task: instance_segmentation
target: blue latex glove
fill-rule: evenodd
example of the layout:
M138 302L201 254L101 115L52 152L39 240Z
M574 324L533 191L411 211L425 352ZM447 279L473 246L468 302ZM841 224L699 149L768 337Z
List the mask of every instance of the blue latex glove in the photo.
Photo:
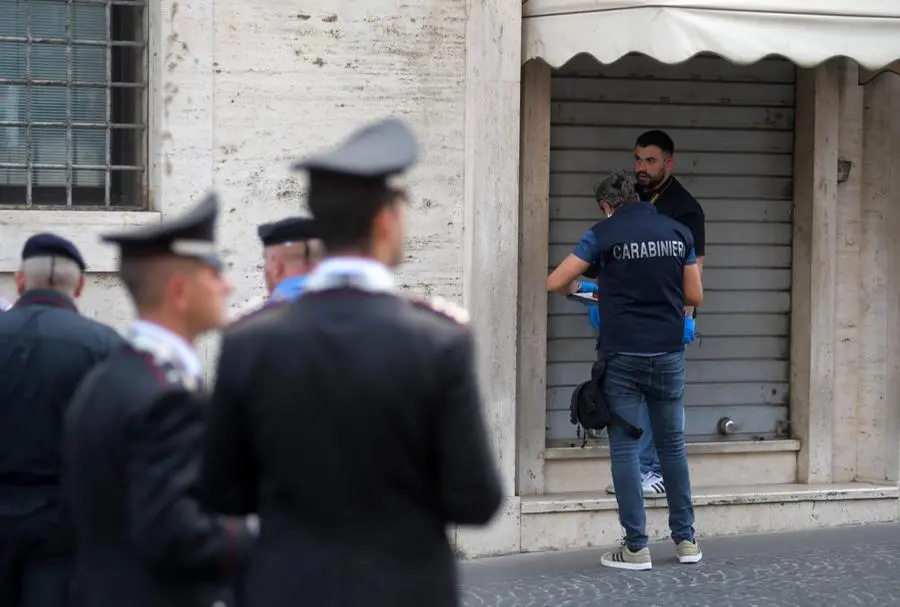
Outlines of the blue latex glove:
M590 306L588 310L588 315L592 326L595 331L600 331L600 317L599 306L595 304Z
M578 293L593 293L598 292L599 289L597 283L590 281L578 280Z
M696 336L695 333L695 319L688 317L684 317L683 334L683 341L684 345L688 345L694 341Z

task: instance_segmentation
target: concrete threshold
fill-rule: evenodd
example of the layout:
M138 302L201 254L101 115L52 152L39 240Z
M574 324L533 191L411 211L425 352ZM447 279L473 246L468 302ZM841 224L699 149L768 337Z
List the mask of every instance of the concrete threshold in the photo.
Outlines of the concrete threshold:
M692 442L686 444L687 456L696 455L782 452L796 452L800 450L800 441L796 439L772 439L768 440L731 440ZM598 459L609 459L609 445L604 441L590 441L584 448L578 447L548 447L544 453L544 458L548 460Z
M896 484L855 482L851 483L809 485L800 483L721 487L695 487L693 493L698 537L707 537L792 531L852 524L883 522L897 522L900 514L900 489ZM571 493L526 497L521 498L520 552L532 552L586 548L611 545L620 539L621 530L615 497L604 492ZM647 507L647 533L652 541L669 537L666 499L655 498L644 500ZM477 551L471 551L468 556L477 556Z
M896 485L857 482L851 483L811 485L807 484L789 484L723 487L694 487L693 492L693 502L695 506L729 506L758 504L802 502L825 502L855 500L894 499L900 498L900 488ZM573 493L523 497L520 502L522 515L613 510L617 509L615 496L604 493ZM667 501L663 498L645 499L646 508L665 508Z

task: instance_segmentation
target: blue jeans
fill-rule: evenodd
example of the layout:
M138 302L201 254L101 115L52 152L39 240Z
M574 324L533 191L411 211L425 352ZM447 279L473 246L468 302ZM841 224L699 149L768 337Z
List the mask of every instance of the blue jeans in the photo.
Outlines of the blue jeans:
M641 475L650 473L661 474L661 468L658 455L654 443L648 408L645 403L640 409L639 423L638 426L644 430L643 434L639 440L638 447L640 466Z
M684 439L684 406L683 401L685 377L684 352L678 352L656 356L646 357L617 354L607 355L604 394L610 409L632 424L641 427L641 410L647 410L655 448L658 452L669 511L669 525L674 542L694 539L694 515L691 500L690 481ZM617 424L610 424L609 431L612 474L621 525L625 528L625 544L633 551L647 546L646 519L640 473L639 440L629 436L626 430Z

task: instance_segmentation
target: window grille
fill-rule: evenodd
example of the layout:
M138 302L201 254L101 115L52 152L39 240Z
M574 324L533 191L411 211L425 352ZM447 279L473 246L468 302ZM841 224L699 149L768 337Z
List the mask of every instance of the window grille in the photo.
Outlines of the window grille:
M144 204L146 147L145 140L146 49L145 12L146 0L0 0L0 204L2 208L59 206L84 208L97 207L140 207Z

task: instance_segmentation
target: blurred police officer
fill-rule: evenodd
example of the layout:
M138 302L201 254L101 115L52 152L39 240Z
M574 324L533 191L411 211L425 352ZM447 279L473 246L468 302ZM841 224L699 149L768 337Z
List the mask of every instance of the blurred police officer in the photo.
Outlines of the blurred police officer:
M254 316L256 312L274 305L292 301L302 295L308 275L322 258L323 249L313 219L304 217L289 217L278 221L260 225L256 231L263 245L264 261L263 269L267 293L266 298L253 298L242 307L238 314L238 321Z
M694 535L694 519L684 438L684 380L683 307L700 305L703 293L691 232L681 224L657 212L652 203L640 201L630 179L622 172L614 174L612 186L620 194L606 198L602 207L609 218L594 225L547 280L548 290L572 293L579 289L577 278L593 267L598 276L600 319L599 355L606 359L606 373L602 386L610 410L632 425L640 426L641 407L647 406L654 443L660 458L670 515L669 521L679 563L698 563L702 556ZM612 472L621 525L626 529L622 548L600 557L604 566L627 569L651 569L639 460L639 440L618 423L609 427Z
M263 525L246 584L248 607L285 607L304 604L334 607L422 605L437 607L457 605L457 582L454 558L445 533L447 523L485 524L500 506L502 493L488 444L474 368L473 340L464 311L447 304L412 300L399 294L390 271L403 260L406 194L387 182L414 164L418 146L404 123L388 119L358 131L339 148L296 165L309 173L309 202L328 255L310 276L303 296L291 304L270 308L225 333L208 431L204 488L217 508L237 514L258 511Z
M278 221L259 226L258 235L263 244L265 257L264 274L270 302L292 301L302 294L308 275L322 258L323 248L313 219L303 217L289 217Z
M20 298L10 310L0 315L0 489L0 605L7 607L55 607L69 604L69 589L74 551L72 526L62 501L60 482L62 469L61 450L63 413L78 385L88 372L123 342L113 329L78 314L74 301L83 291L85 262L74 244L58 236L44 233L29 238L23 248L21 269L14 275Z
M211 195L182 218L132 232L103 237L121 249L120 276L135 305L139 318L130 327L127 344L88 376L73 400L67 416L66 441L67 489L71 499L78 544L77 577L79 598L85 607L127 606L132 607L208 607L226 595L224 587L241 562L252 536L244 519L230 519L210 514L198 500L197 483L205 401L202 391L202 369L192 345L197 336L223 325L226 295L231 288L221 274L213 236L219 204Z

